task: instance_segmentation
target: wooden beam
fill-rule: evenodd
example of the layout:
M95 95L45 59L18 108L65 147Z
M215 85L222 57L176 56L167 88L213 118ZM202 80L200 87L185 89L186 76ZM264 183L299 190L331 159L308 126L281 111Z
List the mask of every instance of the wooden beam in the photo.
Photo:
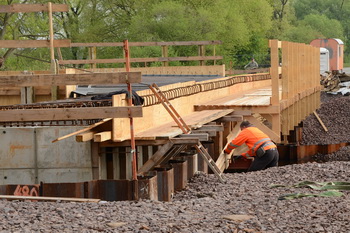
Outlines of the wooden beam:
M199 143L199 142L198 138L170 138L172 139L168 139L175 145L185 144L188 145L194 145Z
M28 200L47 201L52 201L56 202L58 201L77 202L94 202L96 203L100 201L100 199L93 199L79 198L75 198L57 197L53 197L35 196L24 196L6 195L0 195L0 199L15 200Z
M221 110L211 111L211 110L199 112L195 112L189 115L183 117L183 119L186 123L189 126L193 129L201 128L204 125L208 123L216 120L220 118L233 112L233 109L227 109L225 110Z
M206 131L200 130L194 129L196 130L192 130L192 133L199 134L203 133L208 134L209 137L213 137L217 136L217 132L219 131Z
M159 148L157 152L139 169L137 173L140 174L147 172L157 165L161 162L163 156L175 145L179 145L183 144L194 145L198 144L199 142L198 138L173 138L169 140L168 141L168 142Z
M0 13L22 13L41 12L48 12L48 8L47 4L12 4L10 5L1 5L0 8ZM64 4L52 4L52 11L55 12L69 12L68 5Z
M223 125L203 125L203 126L197 129L196 131L209 131L207 132L212 131L216 132L219 131L224 131L224 129Z
M248 116L252 115L252 111L248 110L236 110L231 114L233 115L237 115Z
M192 133L205 133L209 135L209 137L215 137L217 133L217 132L221 132L224 131L224 127L221 123L221 125L204 125L200 128L192 130Z
M196 45L209 45L222 44L222 41L216 40L212 40L214 41L184 41L164 42L129 42L129 46L175 46ZM121 47L125 45L121 42L100 42L96 43L72 43L72 47Z
M280 140L280 136L269 128L257 120L255 117L251 116L247 116L246 119L256 127L263 131L264 133L268 135L271 140L275 142L279 142Z
M107 141L112 139L112 132L110 131L103 131L105 132L96 133L94 136L94 142L102 142Z
M157 165L158 165L159 161L171 148L174 144L170 141L168 141L165 145L161 146L155 154L140 168L139 169L137 173L140 174L147 172Z
M49 48L50 46L50 40L1 40L0 48ZM58 40L54 40L53 45L53 47L70 47L71 43L71 40L67 39L62 39Z
M209 141L209 135L206 133L193 133L189 134L180 134L179 137L182 138L198 138L200 142L201 141Z
M76 136L76 141L79 142L83 142L92 140L94 137L95 132L88 132L86 133L81 134L77 135Z
M41 109L20 109L8 110L0 111L0 122L10 122L41 121L71 120L90 119L115 118L125 118L129 117L129 110L132 117L142 117L142 107L138 106L134 106L132 107L104 107L82 108L63 108Z
M131 83L137 83L141 82L141 72L122 72L120 73L100 73L78 74L69 74L47 75L30 75L8 76L0 76L0 86L5 87L15 87L34 86L71 85L77 85L106 84L117 84L130 82Z
M239 122L243 121L243 116L241 115L231 115L227 116L224 116L218 119L219 122Z
M280 111L282 111L286 109L294 104L299 101L301 101L305 98L314 94L315 93L319 92L321 90L318 88L310 88L300 92L293 96L290 96L289 98L281 100L280 103Z
M169 138L167 139L147 140L136 140L135 142L137 146L157 146L166 144L169 140ZM126 140L122 142L118 142L110 141L99 143L100 147L127 147L131 145L130 140ZM175 144L181 144L194 145L198 143L200 141L196 138L171 138L171 139L174 143Z
M222 60L224 56L189 56L187 57L166 57L146 58L130 58L130 62L161 62L180 61L194 61L215 60ZM89 64L94 63L98 64L117 63L125 63L125 59L119 58L121 59L96 59L90 60L92 59L80 60L60 60L57 62L61 65L76 64Z

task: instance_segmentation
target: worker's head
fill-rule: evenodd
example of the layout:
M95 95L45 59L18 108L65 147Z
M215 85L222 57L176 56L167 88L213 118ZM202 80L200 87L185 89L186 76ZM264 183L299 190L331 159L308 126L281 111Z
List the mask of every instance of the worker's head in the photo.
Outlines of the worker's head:
M249 121L245 120L246 121L242 121L242 123L240 125L241 130L242 130L248 127L253 126Z

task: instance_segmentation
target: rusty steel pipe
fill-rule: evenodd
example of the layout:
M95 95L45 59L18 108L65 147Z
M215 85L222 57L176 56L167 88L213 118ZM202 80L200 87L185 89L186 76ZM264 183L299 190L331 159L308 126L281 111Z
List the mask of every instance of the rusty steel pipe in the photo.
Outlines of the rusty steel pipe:
M134 132L133 119L131 116L130 111L129 113L130 124L131 144L132 164L132 178L133 180L137 180L137 170L136 151L136 146ZM128 40L124 40L124 49L126 62L125 63L126 68L126 72L130 72L130 62L129 47ZM132 103L132 87L131 83L127 81L128 97L128 105L130 106L134 105Z

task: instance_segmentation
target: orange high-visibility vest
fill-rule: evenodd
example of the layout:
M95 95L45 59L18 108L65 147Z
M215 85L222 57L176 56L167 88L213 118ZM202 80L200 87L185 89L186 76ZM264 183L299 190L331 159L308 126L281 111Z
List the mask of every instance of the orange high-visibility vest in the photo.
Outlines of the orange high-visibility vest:
M258 148L263 145L263 148L266 150L273 148L276 148L276 146L267 135L257 128L255 127L247 127L241 131L237 137L230 142L225 150L225 152L229 154L232 150L240 146L245 143L249 148L248 152L241 154L245 157L247 157L247 154L251 156L255 156L256 154L255 153Z

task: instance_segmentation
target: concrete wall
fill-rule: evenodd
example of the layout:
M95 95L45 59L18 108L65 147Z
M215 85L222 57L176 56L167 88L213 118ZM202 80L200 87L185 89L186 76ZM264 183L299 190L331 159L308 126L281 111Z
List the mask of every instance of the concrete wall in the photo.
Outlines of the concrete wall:
M75 141L75 137L71 137L55 143L51 141L57 138L79 130L81 127L74 126L64 127L36 127L14 128L0 128L1 141L0 142L0 185L7 184L37 184L41 182L53 183L64 182L78 182L87 181L92 179L91 159L91 149L90 142L79 143Z

